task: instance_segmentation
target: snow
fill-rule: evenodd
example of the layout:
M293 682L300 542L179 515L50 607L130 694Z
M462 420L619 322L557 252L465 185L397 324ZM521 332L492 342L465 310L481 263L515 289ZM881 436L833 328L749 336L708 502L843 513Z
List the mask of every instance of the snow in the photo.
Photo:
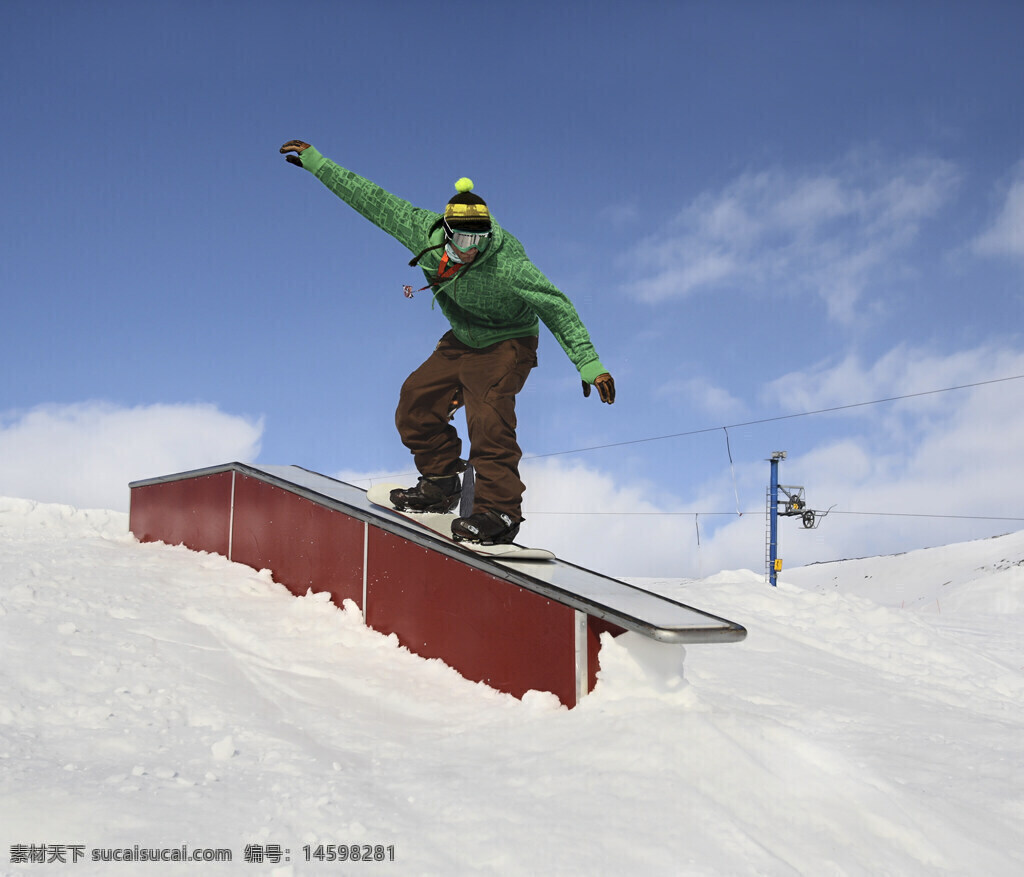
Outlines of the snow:
M961 545L784 571L775 590L753 571L724 572L699 581L635 580L649 588L744 624L750 633L743 643L680 647L629 634L603 643L598 687L580 707L567 711L552 695L533 691L520 700L467 681L438 661L426 661L364 626L356 606L336 607L321 593L294 598L270 576L208 554L133 539L124 514L0 498L0 873L323 874L481 875L588 874L714 875L1018 875L1024 865L1024 532ZM184 846L231 849L233 863L93 863L97 850ZM305 859L320 843L394 846L394 861L345 864ZM16 864L15 847L81 846L77 864ZM244 862L249 852L281 853L263 865Z

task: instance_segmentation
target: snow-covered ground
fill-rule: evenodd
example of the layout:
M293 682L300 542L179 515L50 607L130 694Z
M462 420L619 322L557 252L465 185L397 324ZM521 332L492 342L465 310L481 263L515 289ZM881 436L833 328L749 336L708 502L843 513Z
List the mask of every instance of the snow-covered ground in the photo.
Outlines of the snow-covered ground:
M0 498L0 874L103 874L702 875L1020 875L1024 863L1024 533L926 551L787 570L776 590L753 572L725 572L700 581L644 581L649 588L746 625L744 643L683 647L660 644L632 634L603 643L598 689L571 712L542 692L518 700L465 680L439 662L423 660L363 626L356 608L337 609L320 594L295 599L268 576L218 557L132 539L126 515ZM231 850L232 864L92 862L94 854L134 847ZM385 861L318 861L317 845L356 845ZM61 851L68 864L17 864L31 845L48 859Z

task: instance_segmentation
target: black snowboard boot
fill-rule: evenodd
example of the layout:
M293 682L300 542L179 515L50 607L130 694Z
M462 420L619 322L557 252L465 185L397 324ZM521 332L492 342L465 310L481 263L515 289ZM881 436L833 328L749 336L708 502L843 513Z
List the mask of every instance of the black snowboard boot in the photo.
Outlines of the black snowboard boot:
M452 524L452 534L455 541L464 541L485 544L507 544L513 542L520 528L520 522L513 519L507 514L491 510L455 519Z
M421 476L416 486L410 488L391 490L390 499L394 507L399 511L449 513L458 505L461 497L461 486L459 474L444 476Z

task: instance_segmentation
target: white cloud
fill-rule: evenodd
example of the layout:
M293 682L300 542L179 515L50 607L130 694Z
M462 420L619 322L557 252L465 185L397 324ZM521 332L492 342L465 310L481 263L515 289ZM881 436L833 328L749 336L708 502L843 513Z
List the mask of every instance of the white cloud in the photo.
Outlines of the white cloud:
M690 411L695 410L715 418L726 420L738 417L745 408L743 403L723 388L702 377L690 377L666 381L654 390L654 396L660 400L664 400L672 404L685 407Z
M1001 210L991 225L974 242L975 252L984 255L1008 256L1020 258L1024 258L1024 162L1017 167L1013 178L1008 186Z
M1024 374L1024 352L986 346L945 356L900 346L866 367L851 357L831 368L790 375L773 383L766 392L792 404L799 395L802 408L813 410L855 400L889 398L933 389L999 381L952 392L926 395L844 411L844 438L821 442L815 449L781 464L796 481L807 486L809 503L819 509L837 503L839 512L862 512L863 516L841 515L828 519L812 536L793 538L798 562L898 551L1020 529L1020 522L956 520L939 516L1024 516L1019 484L1024 483L1024 460L1018 450L1024 446L1024 380L998 380Z
M1020 492L1024 471L1024 380L1012 380L853 409L830 417L839 430L781 464L782 483L804 486L810 507L822 511L836 504L836 511L813 530L805 530L797 518L781 521L781 554L787 566L905 550L971 539L1024 528L1022 522L967 520L973 516L1024 517ZM547 545L574 562L616 575L708 575L723 569L763 570L766 530L764 503L770 465L762 458L735 461L742 516L724 514L736 508L734 481L724 451L716 460L693 460L695 469L709 473L703 483L688 486L674 502L663 484L623 483L618 476L566 458L523 462L527 519L523 542ZM986 346L947 355L900 346L870 364L852 358L774 382L764 392L786 411L807 410L1024 375L1024 351ZM620 516L593 512L630 512Z
M582 463L555 459L524 461L520 470L527 489L524 499L525 522L519 539L526 544L548 547L563 559L613 575L646 575L669 574L684 575L691 559L689 538L680 543L680 529L694 533L694 518L690 515L665 515L666 508L658 504L654 484L636 482L623 485L613 476Z
M622 260L632 266L646 266L646 276L630 284L630 291L643 300L655 302L708 289L730 287L761 294L810 293L822 298L832 319L849 322L869 283L899 266L900 255L917 237L921 225L944 206L959 183L952 164L938 159L915 159L890 169L852 157L829 173L798 175L779 170L744 174L717 192L705 192L684 209L667 228L633 248Z
M986 346L949 354L939 354L902 345L898 345L869 365L865 365L857 355L850 355L835 365L821 363L812 365L805 371L793 372L767 383L762 394L765 402L779 406L790 412L818 410L844 405L853 401L867 401L926 393L898 403L894 410L903 411L911 407L914 411L949 410L950 399L947 395L930 393L932 391L1016 375L1024 372L1024 355L1017 351ZM875 408L876 413L890 409Z
M418 476L411 458L406 461L406 468L402 470L392 468L383 470L369 471L347 469L338 471L328 476L337 480L365 489L377 484L386 483L391 483L409 486L415 483Z
M263 424L221 412L212 405L187 404L120 407L102 401L63 405L43 405L24 412L9 412L0 416L0 495L69 504L82 508L100 508L127 511L129 502L128 482L237 460L252 461L258 456Z
M664 506L658 504L655 485L639 482L623 485L612 475L577 461L549 458L523 461L520 470L527 487L523 505L525 520L518 541L531 546L548 548L565 560L612 575L685 575L691 560L690 539L679 539L680 527L688 534L694 534L693 515L666 515ZM405 474L349 471L337 473L334 477L363 488L379 482L414 483L416 476L413 471Z

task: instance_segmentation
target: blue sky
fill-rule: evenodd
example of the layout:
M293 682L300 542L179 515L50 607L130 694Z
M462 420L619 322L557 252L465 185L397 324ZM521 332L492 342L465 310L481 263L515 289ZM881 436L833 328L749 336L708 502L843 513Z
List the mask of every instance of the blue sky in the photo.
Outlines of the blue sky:
M425 295L404 299L401 284L418 282L405 250L276 153L294 137L418 205L440 209L465 174L539 267L573 299L619 389L613 408L582 398L575 370L544 328L539 363L519 401L520 438L527 460L527 540L620 574L694 574L762 564L767 456L787 449L782 482L805 485L811 506L836 510L816 531L783 533L787 564L904 549L1019 529L1020 522L965 518L1024 518L1018 457L1024 434L1022 379L824 415L772 421L784 415L1023 375L1024 141L1020 3L623 3L213 2L6 4L0 17L7 161L1 178L3 319L0 328L0 494L126 508L128 480L241 458L356 478L412 471L392 424L399 385L447 328ZM701 430L699 434L572 454L560 452Z

